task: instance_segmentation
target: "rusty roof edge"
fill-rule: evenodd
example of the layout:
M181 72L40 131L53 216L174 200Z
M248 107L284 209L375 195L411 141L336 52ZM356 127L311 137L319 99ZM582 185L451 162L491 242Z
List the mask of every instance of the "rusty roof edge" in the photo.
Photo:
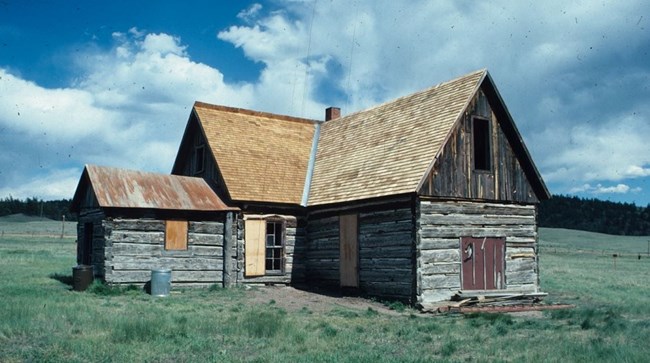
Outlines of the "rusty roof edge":
M221 200L204 179L196 177L149 172L143 171L93 165L86 165L75 194L75 203L78 204L78 199L81 195L83 187L88 186L92 188L99 207L104 208L152 209L161 210L214 211L239 211L238 207L231 207ZM182 189L185 195L189 195L187 187L194 183L195 185L213 194L207 199L213 199L213 206L208 208L198 206L192 203L191 207L186 208L182 207L178 203L177 208L168 206L161 204L154 206L135 206L123 203L106 201L99 197L97 190L94 190L93 181L104 178L104 181L117 180L133 179L137 185L142 177L151 178L160 178L167 181L171 185L172 189L177 188ZM116 175L112 178L110 175Z
M306 207L307 205L310 192L316 157L318 146L320 134L320 129L321 123L316 123L315 127L310 154L310 158L308 162L308 166L306 174L305 179L302 198L301 202L301 206Z
M429 174L433 169L443 150L445 145L447 144L453 132L452 132L459 123L470 104L474 96L480 88L488 73L487 68L480 69L481 70L473 72L465 76L456 78L454 81L482 72L480 79L476 83L473 90L467 98L463 106L457 116L440 146L436 152L434 157L425 171L425 172L418 183L414 191L416 193L420 190L426 181ZM444 82L446 83L452 83L451 82Z

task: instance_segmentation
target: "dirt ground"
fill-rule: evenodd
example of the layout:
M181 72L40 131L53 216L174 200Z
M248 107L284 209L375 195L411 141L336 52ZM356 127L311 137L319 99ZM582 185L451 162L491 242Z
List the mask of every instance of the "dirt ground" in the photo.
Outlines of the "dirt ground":
M246 291L247 297L251 302L258 304L267 304L272 303L284 309L289 312L298 311L304 308L317 313L326 313L337 307L361 312L366 311L370 308L381 314L393 315L414 314L432 317L438 314L422 313L418 310L413 308L408 308L401 312L392 310L386 305L379 301L359 296L344 295L339 292L327 290L317 290L287 286L252 286ZM540 311L517 311L515 312L503 312L514 317L531 318L542 318L544 314ZM440 306L446 305L446 302L441 302Z
M382 314L397 315L404 314L391 309L380 302L366 298L355 296L347 296L339 293L326 290L309 290L288 286L254 286L247 290L247 294L250 301L260 304L266 304L273 302L277 306L289 311L296 311L306 308L313 312L328 312L337 307L354 310L365 311L371 308ZM416 312L417 310L406 309L409 312Z

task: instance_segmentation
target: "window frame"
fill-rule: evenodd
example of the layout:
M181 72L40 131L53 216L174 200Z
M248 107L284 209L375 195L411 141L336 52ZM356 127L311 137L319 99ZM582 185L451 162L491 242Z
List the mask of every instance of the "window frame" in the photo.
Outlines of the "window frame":
M205 144L201 143L194 146L193 161L193 170L194 168L193 174L196 175L205 172ZM199 154L200 151L200 156Z
M492 151L493 147L492 142L492 126L490 120L487 118L475 116L471 117L472 126L472 166L474 171L479 172L491 172L493 169L493 160ZM480 123L483 125L478 126L476 125Z
M265 275L281 275L285 274L286 260L285 254L286 250L286 221L282 219L270 218L264 220L265 222L265 234L264 247L265 251L264 266ZM277 259L280 266L278 269L268 269L269 263L269 251L272 251L271 262L272 260L272 268L274 263ZM273 244L269 247L268 238L273 236ZM273 233L269 234L269 225L273 225L274 229ZM279 251L279 258L274 256L275 251ZM280 237L280 244L277 244L277 238Z

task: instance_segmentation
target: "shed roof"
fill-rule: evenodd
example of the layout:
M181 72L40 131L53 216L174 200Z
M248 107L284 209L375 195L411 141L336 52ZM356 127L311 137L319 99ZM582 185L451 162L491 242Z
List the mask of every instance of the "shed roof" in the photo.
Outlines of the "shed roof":
M196 102L194 106L194 112L205 135L208 145L216 160L230 196L233 200L300 204L301 202L314 133L318 121L215 105Z
M327 122L322 125L308 205L318 205L414 192L435 158L442 148L453 126L461 116L487 74L487 70L481 70L375 107Z
M79 211L86 189L91 187L99 207L108 208L138 208L195 211L216 211L237 210L227 206L215 193L206 182L201 178L153 173L92 165L86 165L76 190L72 203L72 211Z

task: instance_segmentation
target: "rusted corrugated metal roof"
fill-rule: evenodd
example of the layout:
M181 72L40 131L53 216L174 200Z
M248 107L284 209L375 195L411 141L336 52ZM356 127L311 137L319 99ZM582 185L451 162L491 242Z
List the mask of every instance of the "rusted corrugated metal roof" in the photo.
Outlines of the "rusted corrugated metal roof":
M194 211L224 211L238 209L229 207L217 196L204 179L200 178L153 173L91 165L86 165L73 200L73 210L78 210L87 189L91 187L99 207L112 208L139 208Z

